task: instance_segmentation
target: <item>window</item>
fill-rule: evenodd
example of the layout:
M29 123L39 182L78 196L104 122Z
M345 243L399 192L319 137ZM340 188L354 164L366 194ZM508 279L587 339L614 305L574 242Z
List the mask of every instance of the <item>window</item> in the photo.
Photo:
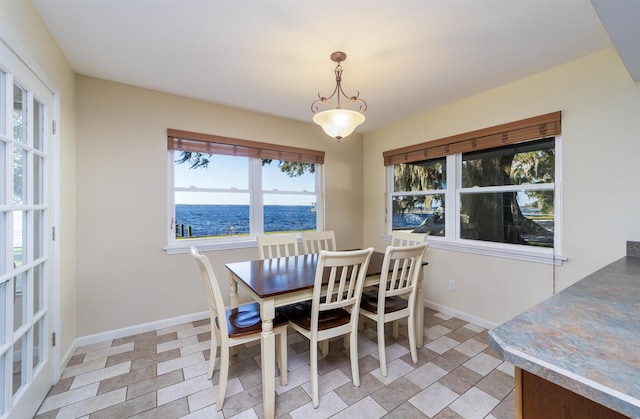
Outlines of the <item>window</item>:
M169 130L169 169L172 187L169 241L170 248L183 249L195 243L202 248L222 248L252 246L256 235L286 233L322 229L322 172L324 152L281 146L229 138L174 130Z
M559 247L559 189L555 187L559 182L560 112L517 122L384 153L385 163L388 167L388 212L393 216L388 220L389 230L405 230L430 233L431 243L437 247L540 261L556 263Z

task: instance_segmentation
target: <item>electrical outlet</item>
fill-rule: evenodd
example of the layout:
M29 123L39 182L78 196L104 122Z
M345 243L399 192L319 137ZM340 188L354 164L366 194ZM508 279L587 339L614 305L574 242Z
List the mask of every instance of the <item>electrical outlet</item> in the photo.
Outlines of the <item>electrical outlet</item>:
M455 280L449 280L449 290L455 292L456 290L456 284Z

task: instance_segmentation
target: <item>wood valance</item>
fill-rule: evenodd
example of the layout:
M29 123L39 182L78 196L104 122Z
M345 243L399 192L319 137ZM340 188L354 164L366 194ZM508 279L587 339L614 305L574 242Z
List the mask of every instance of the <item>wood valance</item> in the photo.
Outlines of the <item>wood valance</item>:
M561 134L561 111L547 114L465 133L401 148L383 152L384 166L396 164L416 162L448 155L487 149L524 142Z

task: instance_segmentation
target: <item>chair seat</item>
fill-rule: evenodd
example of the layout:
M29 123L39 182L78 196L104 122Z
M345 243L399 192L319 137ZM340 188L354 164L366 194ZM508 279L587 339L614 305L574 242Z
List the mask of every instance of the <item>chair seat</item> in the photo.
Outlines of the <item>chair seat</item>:
M260 307L258 303L253 303L249 304L243 305L235 309L230 309L226 310L226 318L230 337L237 337L259 332L262 330L262 320L260 316ZM276 315L273 323L273 327L277 327L287 323L287 319L276 309Z
M310 330L311 328L311 312L312 306L310 302L306 302L304 303L296 304L282 308L282 312L285 318L305 329ZM325 330L349 323L352 315L347 311L343 309L334 309L319 312L319 317L318 330Z
M378 312L378 290L365 292L362 295L360 308L369 312L374 313ZM386 297L384 307L385 313L389 313L394 312L408 308L408 302L406 299L396 296Z

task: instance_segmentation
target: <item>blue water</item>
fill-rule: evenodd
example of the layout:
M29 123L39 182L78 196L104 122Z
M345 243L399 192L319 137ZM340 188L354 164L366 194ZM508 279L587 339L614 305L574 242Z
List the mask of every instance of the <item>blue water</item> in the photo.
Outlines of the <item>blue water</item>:
M188 227L191 226L192 237L229 235L232 230L237 235L249 234L250 223L249 206L243 205L176 205L177 236L181 236L181 226L184 225L184 236L188 236ZM312 211L312 206L295 206L265 205L264 210L264 232L271 232L312 230L316 230L316 213Z

